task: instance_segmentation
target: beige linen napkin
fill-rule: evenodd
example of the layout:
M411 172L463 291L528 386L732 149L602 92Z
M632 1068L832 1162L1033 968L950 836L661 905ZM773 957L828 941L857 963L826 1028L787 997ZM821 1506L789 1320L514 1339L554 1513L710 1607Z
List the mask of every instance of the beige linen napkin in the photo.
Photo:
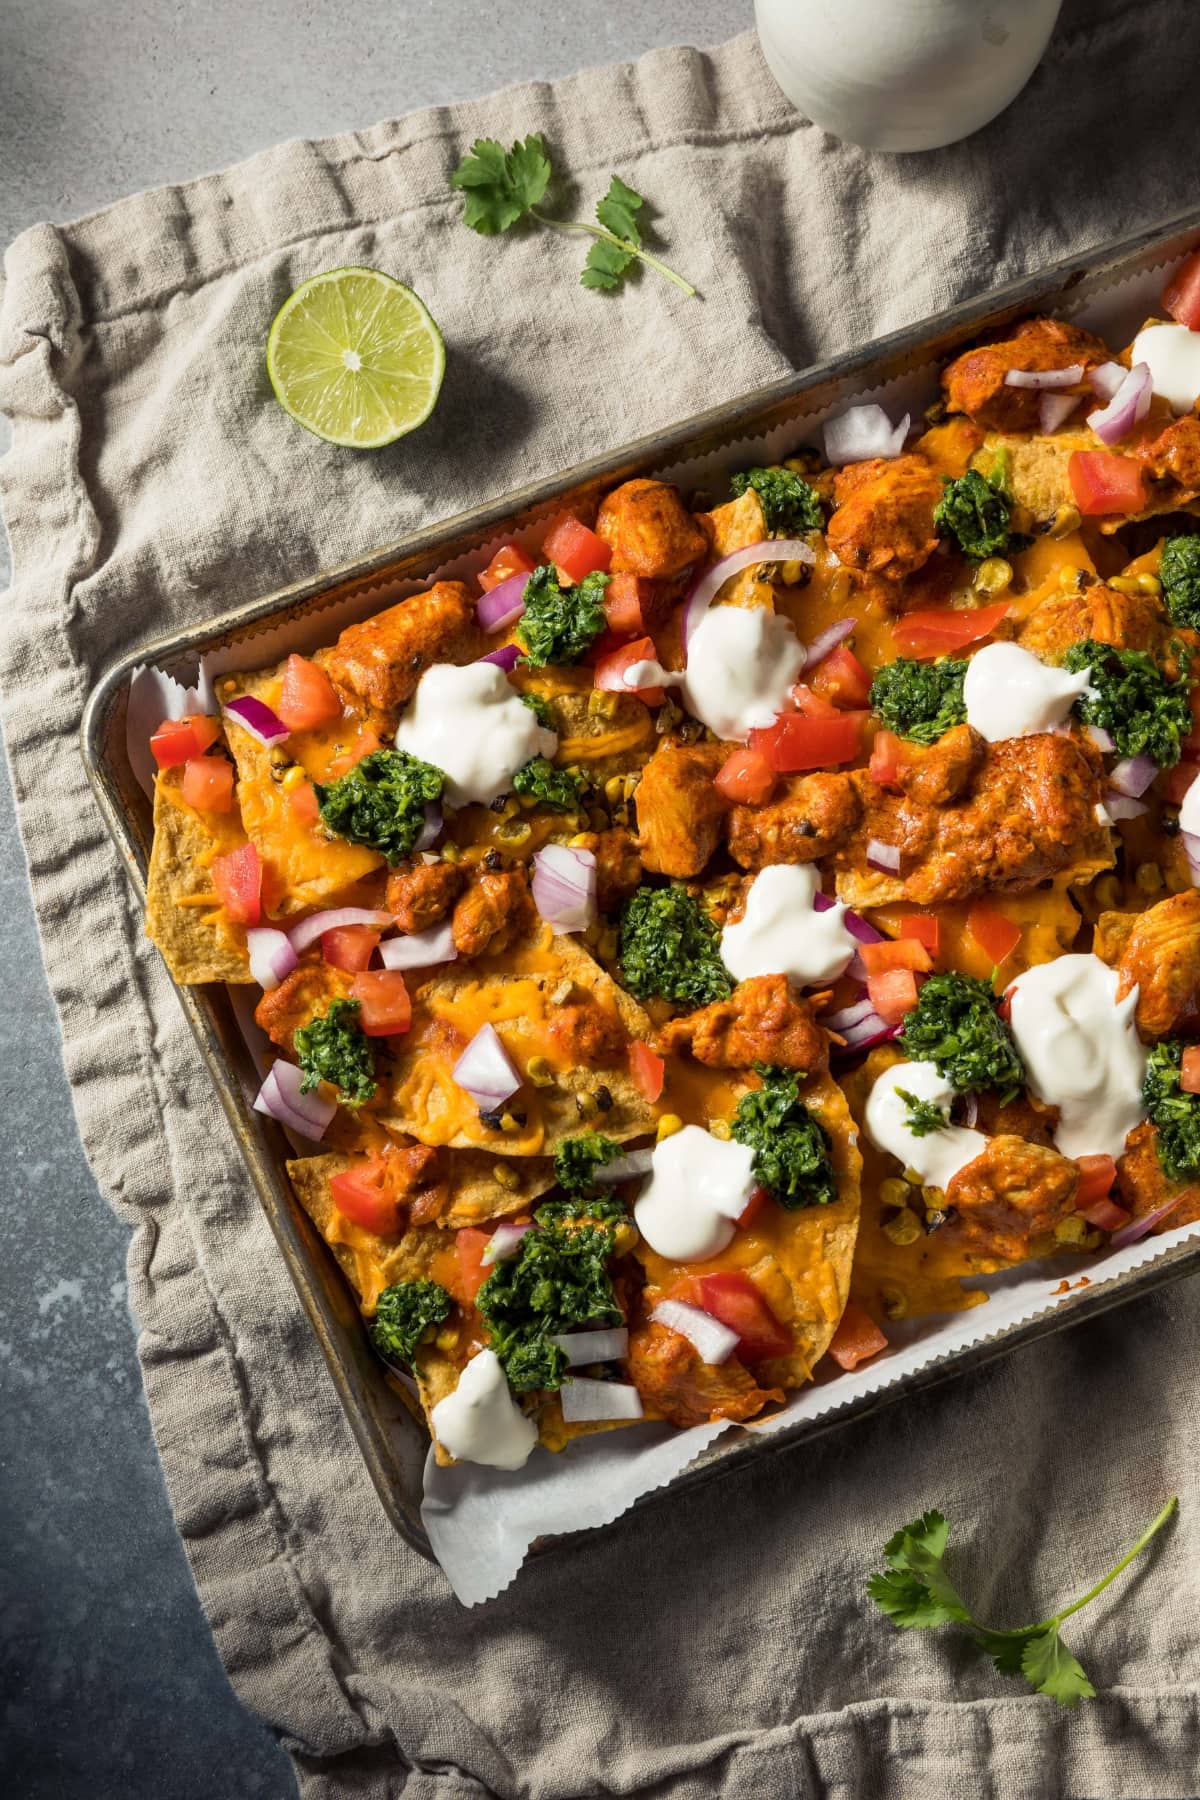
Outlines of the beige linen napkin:
M1191 1282L744 1474L673 1500L529 1568L497 1602L469 1613L388 1528L84 779L76 742L81 705L103 664L144 639L337 561L1053 259L1194 203L1194 86L1200 22L1189 0L1070 0L1046 61L1015 108L965 146L897 160L837 145L787 107L747 36L708 56L685 50L320 142L287 144L223 175L133 199L71 227L31 229L9 250L0 324L0 402L15 422L0 485L15 562L0 646L8 750L80 1128L98 1178L131 1231L130 1284L154 1428L181 1530L220 1651L241 1696L286 1736L309 1797L594 1796L1177 1796L1196 1792L1200 1563L1200 1297ZM265 388L262 343L276 305L307 274L349 261L381 265L417 286L446 332L450 364L439 412L418 436L371 457L331 450L291 424ZM988 1616L1016 1623L1088 1583L1175 1488L1184 1510L1157 1563L1082 1620L1073 1637L1105 1698L1071 1716L998 1675L954 1635L898 1634L865 1604L863 1584L892 1528L937 1503L956 1521L962 1582ZM487 242L464 229L446 177L473 136L545 130L587 206L616 169L660 208L667 257L702 289L701 303L650 277L607 299L577 287L578 246L543 234Z

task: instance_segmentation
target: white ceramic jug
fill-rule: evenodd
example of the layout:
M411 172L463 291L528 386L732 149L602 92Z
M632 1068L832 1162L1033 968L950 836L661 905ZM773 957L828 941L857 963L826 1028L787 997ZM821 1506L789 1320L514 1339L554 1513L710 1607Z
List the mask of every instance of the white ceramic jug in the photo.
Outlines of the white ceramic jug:
M764 56L781 87L801 112L835 136L874 150L910 152L952 143L977 130L1008 105L1026 83L1043 54L1060 9L1061 0L756 0L756 19Z

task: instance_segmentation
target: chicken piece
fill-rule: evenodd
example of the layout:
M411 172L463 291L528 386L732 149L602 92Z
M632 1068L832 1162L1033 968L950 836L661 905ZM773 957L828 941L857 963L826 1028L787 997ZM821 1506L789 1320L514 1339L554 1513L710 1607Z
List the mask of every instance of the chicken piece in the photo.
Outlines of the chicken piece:
M714 785L714 778L725 757L721 745L709 743L684 744L664 739L644 769L635 796L639 831L638 850L645 870L677 878L699 876L720 842L727 803Z
M601 913L613 912L635 891L641 882L642 866L633 834L622 827L600 832L589 832L573 840L575 847L589 849L596 858L597 888L597 906Z
M911 800L925 806L945 806L956 800L966 789L986 758L987 741L966 723L951 729L932 745L906 744L897 775L897 782L902 792Z
M412 1141L404 1145L388 1143L382 1153L382 1190L399 1204L408 1207L408 1224L430 1223L445 1211L449 1202L450 1190L444 1151Z
M318 1016L323 1016L335 998L348 997L354 978L353 974L334 967L322 960L300 965L275 988L264 993L255 1010L255 1021L273 1042L290 1052L293 1047L294 1032Z
M629 1036L617 1014L589 996L553 1010L547 1027L548 1035L565 1062L571 1067L609 1067L624 1056Z
M982 1092L976 1098L975 1127L990 1137L1014 1136L1044 1147L1053 1147L1053 1136L1059 1117L1058 1108L1038 1108L1027 1095L1023 1095L1002 1104L994 1092Z
M953 1239L986 1258L1006 1263L1017 1263L1029 1257L1033 1241L1052 1232L1056 1223L1072 1214L1080 1175L1077 1164L1053 1149L1014 1135L992 1137L984 1151L951 1179L945 1191L946 1206L957 1215L943 1229Z
M1017 637L1018 645L1049 663L1059 664L1073 645L1086 639L1160 656L1173 630L1160 600L1152 594L1122 592L1098 583L1082 588L1060 589L1041 601L1029 616Z
M1127 1138L1125 1152L1118 1161L1117 1198L1136 1217L1141 1217L1177 1197L1178 1203L1151 1231L1158 1234L1200 1220L1200 1182L1187 1183L1171 1179L1163 1169L1157 1150L1157 1130L1149 1120L1134 1128Z
M736 551L761 542L770 536L758 492L748 487L742 495L708 512L696 514L696 520L710 541L710 557L714 562ZM778 564L752 564L727 580L719 590L720 604L774 610L775 602L774 581L780 573Z
M533 924L536 914L527 878L523 871L480 871L473 873L469 884L455 905L452 917L452 936L459 955L468 958L504 950Z
M1167 897L1136 917L1120 959L1118 999L1125 998L1135 986L1139 987L1135 1022L1142 1038L1152 1041L1196 1028L1200 1014L1200 889L1190 888L1182 893Z
M410 598L342 632L336 643L319 658L342 698L383 713L393 712L411 698L424 671L434 663L463 662L475 655L479 639L475 602L463 582L440 582L425 593Z
M756 1416L768 1402L784 1400L783 1389L761 1390L752 1376L734 1354L718 1366L703 1363L697 1350L684 1337L659 1324L650 1322L631 1333L628 1355L628 1375L646 1403L669 1422L681 1427L725 1419L741 1421Z
M465 870L460 865L444 862L425 864L417 862L400 864L389 873L385 901L386 909L392 913L400 930L406 933L420 933L439 923L447 914L460 893L466 878Z
M909 454L891 459L875 459L847 467L838 475L834 489L836 508L828 523L827 542L842 564L857 573L879 577L888 582L900 582L921 568L939 545L932 515L943 493L943 478L921 455Z
M684 507L676 487L644 478L624 483L607 496L600 507L596 531L613 548L612 571L654 579L670 579L678 577L708 554L708 541L700 527Z
M774 863L804 864L814 862L833 852L855 830L862 813L862 802L857 789L846 773L819 772L790 779L783 798L764 806L734 805L728 818L727 839L730 854L741 867L755 871Z
M1200 417L1193 413L1177 418L1149 440L1132 446L1132 454L1146 466L1152 475L1161 480L1172 480L1190 496L1200 492Z
M812 1074L827 1067L828 1037L815 1019L811 1001L794 996L786 975L752 977L739 983L731 996L665 1025L658 1041L663 1052L688 1050L697 1061L712 1068L749 1069L759 1062Z
M982 434L974 424L962 416L955 416L944 420L928 429L914 444L913 449L942 474L952 479L962 476L982 444Z
M1087 331L1055 319L1037 318L1023 321L1010 337L963 352L942 371L942 387L949 412L966 414L983 428L1002 431L1038 430L1039 421L1039 390L1005 385L1009 370L1041 371L1083 364L1084 371L1111 358L1107 345Z

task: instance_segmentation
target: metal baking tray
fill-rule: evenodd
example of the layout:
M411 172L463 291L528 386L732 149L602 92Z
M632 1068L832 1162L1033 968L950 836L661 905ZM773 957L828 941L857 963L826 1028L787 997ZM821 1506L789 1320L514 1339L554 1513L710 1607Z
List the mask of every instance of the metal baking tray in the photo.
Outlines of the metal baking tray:
M794 424L799 439L811 414L941 359L978 334L1034 312L1072 309L1191 249L1200 239L1200 209L1113 244L1075 255L1039 273L958 305L945 313L629 444L623 449L431 526L354 562L286 587L139 648L107 670L89 697L82 723L82 754L97 800L139 899L144 902L151 832L150 805L130 769L124 740L128 685L133 666L147 662L191 682L200 654L244 644L246 667L255 666L255 636L283 620L301 619L362 593L364 614L390 602L387 585L420 581L503 532L518 530L554 506L586 504L620 481L710 454L743 439ZM252 1111L246 1096L257 1082L225 987L177 988L178 996L245 1159L245 1166L324 1355L347 1418L387 1516L404 1538L427 1557L432 1554L419 1514L428 1437L370 1350L358 1309L329 1251L292 1195L282 1165L288 1149L277 1125ZM761 1437L747 1433L719 1440L673 1482L636 1502L641 1507L855 1418L1200 1269L1200 1240L1166 1245L1153 1263L1074 1292L1043 1317L1002 1329L965 1349L947 1350L882 1392L854 1395L832 1412ZM534 1553L572 1541L561 1537L535 1542Z

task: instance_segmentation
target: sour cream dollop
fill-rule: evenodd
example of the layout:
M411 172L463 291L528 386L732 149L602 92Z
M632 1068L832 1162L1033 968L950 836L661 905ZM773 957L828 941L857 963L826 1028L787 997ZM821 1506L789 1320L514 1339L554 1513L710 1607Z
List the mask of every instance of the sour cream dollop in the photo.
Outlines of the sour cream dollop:
M865 1108L865 1126L873 1144L919 1174L922 1183L944 1190L951 1179L985 1150L988 1138L976 1130L952 1125L918 1136L910 1129L911 1111L898 1090L903 1089L917 1099L934 1103L948 1121L955 1090L930 1061L903 1062L885 1071L875 1082Z
M513 774L536 755L553 756L558 742L556 734L542 727L496 665L480 661L463 666L437 664L427 669L395 734L395 746L444 771L446 796L452 805L488 804L511 789Z
M719 950L726 967L737 981L765 975L784 974L798 986L821 984L835 979L845 971L855 952L856 942L844 925L846 906L838 902L819 914L812 906L819 883L812 866L770 865L756 876L748 892L742 919L723 928Z
M636 1226L651 1250L674 1262L705 1261L723 1251L733 1238L736 1218L744 1211L756 1183L752 1171L754 1150L735 1141L718 1139L699 1126L689 1125L654 1146L651 1175L632 1209Z
M1014 643L1002 642L984 647L969 660L963 688L968 723L990 743L1045 732L1067 719L1076 700L1087 691L1090 681L1090 668L1073 674L1043 663L1039 658Z
M806 660L806 651L787 620L763 608L711 606L690 636L682 692L687 708L721 739L746 742L752 729L769 727L783 708Z
M1194 836L1200 836L1200 775L1187 788L1179 813L1179 823L1181 831Z
M1136 986L1124 1000L1117 1002L1118 974L1093 954L1071 954L1027 970L1011 985L1011 1028L1035 1096L1061 1110L1054 1144L1067 1157L1095 1154L1121 1156L1128 1132L1146 1116L1141 1096L1147 1057L1137 1035L1134 1019L1138 995Z
M515 1404L498 1358L492 1349L480 1350L463 1368L457 1387L432 1408L431 1419L438 1441L457 1459L512 1471L523 1466L537 1441L537 1426Z
M1154 392L1166 400L1176 412L1190 412L1200 394L1200 335L1177 323L1149 325L1135 338L1131 353L1131 363L1145 362L1149 366Z

